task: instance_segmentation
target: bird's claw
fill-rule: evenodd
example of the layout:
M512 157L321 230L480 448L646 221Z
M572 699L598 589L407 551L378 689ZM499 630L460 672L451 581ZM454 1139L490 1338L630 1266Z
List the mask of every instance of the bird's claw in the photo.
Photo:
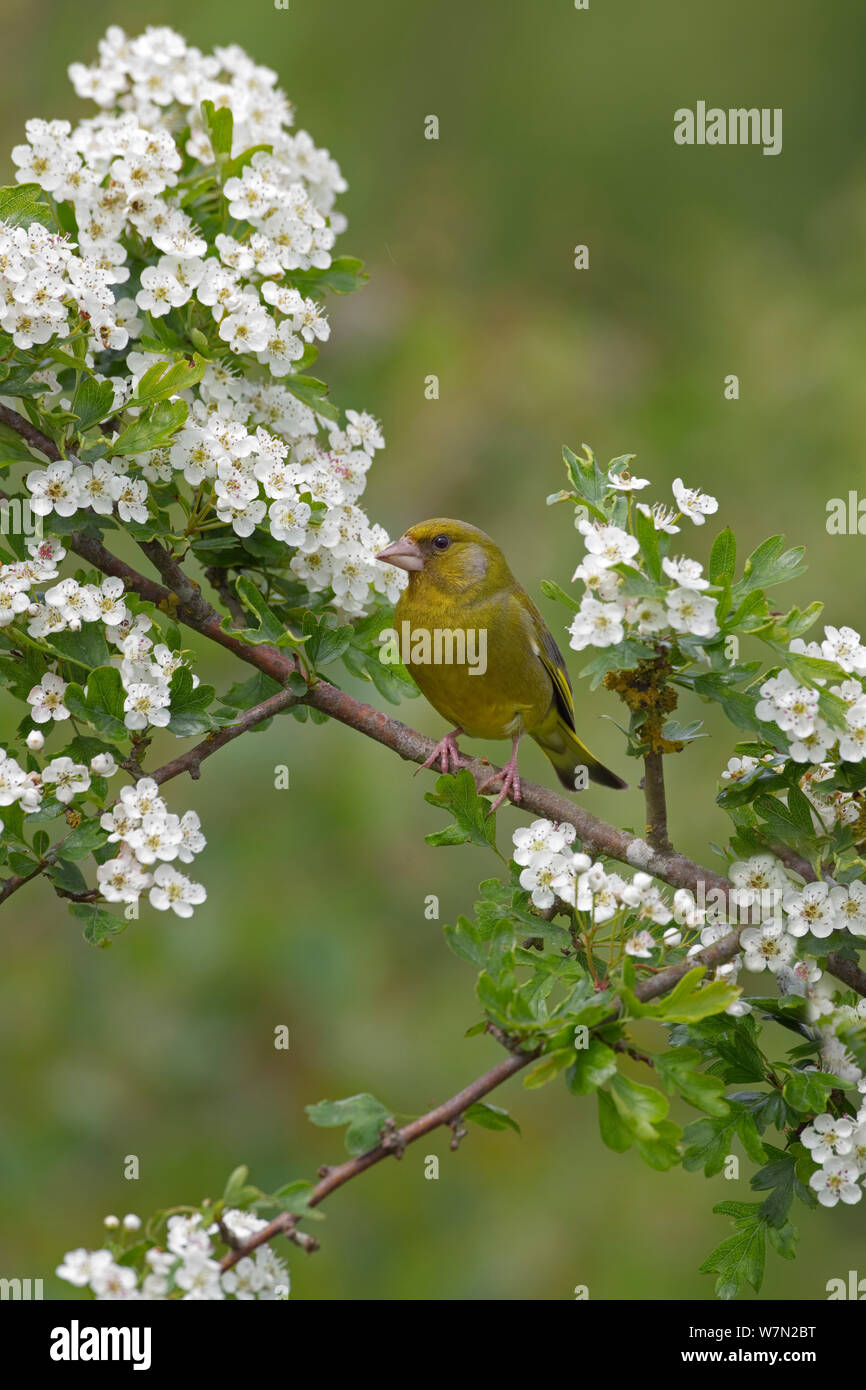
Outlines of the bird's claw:
M416 772L424 769L431 768L438 760L440 769L443 774L455 773L459 770L461 755L457 742L457 737L462 730L458 729L448 733L436 744L428 758L419 767Z
M493 814L506 799L510 798L515 804L519 804L521 800L521 786L516 764L512 760L501 770L496 772L482 783L478 788L479 793L483 793L485 789L501 779L502 785L499 793L492 805L488 814Z

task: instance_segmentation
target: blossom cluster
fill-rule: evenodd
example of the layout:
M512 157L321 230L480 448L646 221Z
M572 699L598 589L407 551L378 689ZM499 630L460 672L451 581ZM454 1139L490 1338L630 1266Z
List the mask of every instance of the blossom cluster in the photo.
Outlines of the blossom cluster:
M844 729L834 728L820 712L820 693L829 684L823 675L815 675L813 684L803 686L789 670L783 669L761 686L756 711L758 718L774 725L787 737L789 758L798 763L821 764L834 747L839 761L859 762L866 758L866 691L860 677L866 677L866 649L861 642L860 634L848 626L838 628L827 626L823 642L806 643L801 639L793 639L789 649L793 654L835 663L846 677L837 684L829 685L829 693L845 705Z
M120 672L125 697L123 714L126 727L132 732L167 725L170 718L170 682L175 672L185 663L181 654L148 636L154 621L145 613L132 614L124 601L124 582L118 577L107 577L100 583L82 583L70 576L46 588L50 581L58 578L58 566L66 556L65 548L55 538L28 542L29 559L0 565L0 628L18 621L25 622L28 635L37 640L65 631L79 631L85 623L101 623L106 640L117 649L116 664ZM47 671L27 695L32 720L37 724L65 721L70 714L63 701L67 684L57 672ZM191 673L193 688L200 683L198 677Z
M144 1253L144 1270L119 1262L117 1253L107 1249L92 1251L82 1247L67 1253L55 1273L74 1287L87 1288L98 1301L114 1300L153 1301L177 1298L183 1301L243 1300L284 1300L289 1297L290 1278L287 1266L265 1243L224 1271L215 1251L225 1232L238 1244L250 1239L268 1223L244 1210L230 1209L223 1212L220 1225L205 1227L200 1213L189 1216L175 1214L168 1218L165 1249L154 1245ZM132 1213L123 1218L123 1231L139 1231L142 1222ZM110 1231L121 1224L111 1215L104 1222Z
M67 205L77 230L77 248L35 223L28 230L0 227L0 319L20 348L56 342L90 324L82 365L97 383L111 382L116 410L137 419L134 390L154 363L174 360L153 341L166 317L182 310L185 331L209 346L202 380L175 397L187 406L186 425L165 445L127 457L109 456L120 429L105 429L104 457L52 462L25 478L38 516L94 514L143 525L153 510L153 487L183 478L203 499L202 509L245 539L261 526L283 545L294 576L313 593L327 592L347 617L366 615L379 594L396 600L407 575L375 559L389 538L358 506L373 455L385 445L380 428L370 414L349 410L342 425L314 408L293 381L331 330L320 301L290 284L293 274L328 269L336 237L346 225L333 203L347 185L329 152L316 147L307 132L292 133L292 109L271 70L258 66L233 45L206 56L168 28L152 28L134 39L112 26L100 44L97 65L73 64L69 72L78 94L96 101L100 113L80 122L31 120L13 155L19 182L39 185L57 205ZM231 229L204 234L186 207L188 189L209 179L225 205ZM72 407L49 360L37 370L43 408ZM230 152L217 151L201 104L232 115ZM127 349L124 358L104 359L102 348ZM238 169L224 176L230 158Z
M37 221L28 227L14 226L0 219L0 326L10 334L16 347L25 350L59 336L65 337L71 330L70 309L76 317L86 314L93 332L103 348L122 349L127 346L129 335L115 304L111 275L92 254L77 255L63 237L52 232Z
M576 828L569 823L538 819L529 826L516 829L513 835L514 861L520 868L519 883L527 891L534 906L544 909L554 906L557 900L588 914L594 925L608 922L624 909L639 929L625 945L626 954L644 957L658 944L640 923L665 927L674 920L687 927L698 927L704 918L688 890L678 890L670 906L648 873L637 872L630 881L615 872L608 872L601 862L593 862L586 853L572 851L571 846L576 837ZM679 945L683 934L674 928L664 933L664 945Z
M584 509L578 508L576 525L583 537L586 553L572 578L582 580L585 587L578 611L569 627L571 649L580 651L590 646L604 648L618 645L628 636L646 637L668 632L710 639L719 631L716 617L717 599L705 592L710 586L700 563L687 557L662 558L662 571L671 584L658 595L624 596L625 579L615 566L640 567L640 544L635 532L609 522L587 520ZM636 505L657 529L673 535L681 531L677 523L684 516L700 526L718 507L716 499L683 485L681 478L672 484L676 507ZM609 494L639 492L649 481L633 477L627 470L613 465L607 474Z
M207 897L204 887L180 872L173 861L189 864L206 845L197 813L190 810L179 816L169 812L153 778L139 778L135 785L122 788L118 801L100 816L100 825L106 833L106 844L117 844L117 853L97 866L96 875L99 891L104 901L134 904L146 892L152 906L160 910L172 909L178 917L188 918ZM17 760L0 747L0 808L18 804L25 815L36 812L50 793L65 807L90 789L93 777L108 779L119 771L113 755L104 751L93 756L88 765L63 754L46 761L39 771L26 771ZM37 714L50 705L53 717L62 719L64 712L60 678L48 674L38 689L45 702L37 708ZM27 745L32 754L41 751L45 736L37 729L28 734Z
M847 1205L853 1205L861 1200L866 1179L866 1103L860 1107L854 1120L847 1117L836 1117L826 1112L816 1116L800 1133L800 1141L810 1152L812 1159L820 1166L812 1173L809 1182L820 1204L827 1207L834 1207L840 1200ZM866 1081L858 1089L866 1092Z
M121 790L119 800L99 818L102 828L107 831L107 843L118 845L118 853L98 866L97 879L103 899L112 902L135 903L144 892L148 892L151 905L161 911L170 909L182 919L192 916L194 907L206 901L206 892L203 886L180 872L173 861L189 864L206 845L197 813L188 810L182 817L170 813L153 778L144 777Z

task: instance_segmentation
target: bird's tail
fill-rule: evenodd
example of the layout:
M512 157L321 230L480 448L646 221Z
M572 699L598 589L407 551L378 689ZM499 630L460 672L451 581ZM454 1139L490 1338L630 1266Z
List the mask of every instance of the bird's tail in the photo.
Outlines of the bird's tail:
M628 784L594 757L560 716L532 731L531 735L541 748L553 766L563 786L572 792L579 790L586 775L595 783L614 789L626 789ZM585 767L586 773L582 776L581 771Z

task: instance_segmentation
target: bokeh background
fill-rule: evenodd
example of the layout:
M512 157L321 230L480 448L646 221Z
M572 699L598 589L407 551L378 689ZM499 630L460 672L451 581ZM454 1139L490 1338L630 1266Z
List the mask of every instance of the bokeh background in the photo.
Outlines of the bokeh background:
M90 60L107 24L171 23L204 48L235 41L278 70L304 128L336 155L350 183L343 251L363 257L373 278L360 294L332 304L333 337L319 363L336 399L381 417L389 445L370 473L367 510L394 533L428 514L463 516L493 533L536 598L542 576L567 584L579 554L569 512L546 510L543 498L561 485L560 445L590 442L602 460L630 450L664 497L674 476L713 492L746 551L774 530L809 545L811 573L790 587L790 600L826 599L828 621L863 624L863 540L826 535L826 501L861 486L864 429L865 11L811 0L730 0L724 7L690 0L610 0L576 12L570 0L294 1L286 12L263 0L163 4L2 0L0 182L13 181L8 152L30 115L74 117L82 111L64 74L70 59ZM494 870L480 851L429 849L422 836L443 823L404 764L342 726L306 727L286 717L206 764L200 783L173 784L172 807L200 809L210 844L199 865L211 896L187 925L147 910L109 950L95 951L43 884L15 898L4 915L0 980L2 1274L46 1278L50 1297L68 1293L51 1272L65 1249L99 1242L102 1217L216 1195L238 1161L267 1189L341 1158L341 1133L310 1127L303 1106L368 1089L406 1116L443 1099L498 1059L495 1043L461 1036L475 1018L471 970L446 950L440 926L470 906L477 881ZM570 1097L560 1083L529 1093L516 1081L497 1096L523 1124L523 1137L474 1130L455 1156L441 1133L332 1197L315 1257L291 1253L294 1296L303 1299L569 1299L582 1283L594 1298L712 1298L712 1279L695 1271L728 1229L711 1204L749 1195L747 1183L649 1169L600 1145L593 1103ZM823 1298L826 1280L862 1263L864 1210L802 1215L802 1256L794 1265L769 1257L765 1296ZM709 735L670 767L671 829L680 848L701 858L725 829L712 792L735 735L710 713ZM774 159L755 148L678 148L672 139L675 108L707 104L784 108L784 150ZM604 760L626 772L611 698L579 691L582 730ZM593 790L586 805L638 827L640 797ZM705 559L716 526L683 535L688 552ZM400 714L433 734L439 719L419 701ZM205 652L202 671L225 687L237 673ZM523 753L528 776L551 775L534 746ZM290 766L291 791L273 791L274 764ZM424 1180L424 1153L441 1155L440 1181ZM500 842L524 819L509 808L500 815ZM424 897L440 896L441 923L424 920ZM573 269L575 244L590 245L590 270ZM274 1051L273 1028L290 1027L290 1052ZM740 400L723 399L725 374L740 376ZM141 1158L140 1181L123 1180L127 1154ZM440 117L439 142L422 138L427 114ZM440 400L424 400L424 378L439 375ZM544 609L560 636L564 610Z

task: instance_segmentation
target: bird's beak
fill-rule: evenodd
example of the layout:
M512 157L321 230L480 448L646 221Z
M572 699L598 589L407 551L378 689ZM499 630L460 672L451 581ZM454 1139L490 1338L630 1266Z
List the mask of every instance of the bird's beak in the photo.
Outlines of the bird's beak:
M379 561L410 571L422 570L424 562L423 553L418 545L405 535L378 553L376 557Z

